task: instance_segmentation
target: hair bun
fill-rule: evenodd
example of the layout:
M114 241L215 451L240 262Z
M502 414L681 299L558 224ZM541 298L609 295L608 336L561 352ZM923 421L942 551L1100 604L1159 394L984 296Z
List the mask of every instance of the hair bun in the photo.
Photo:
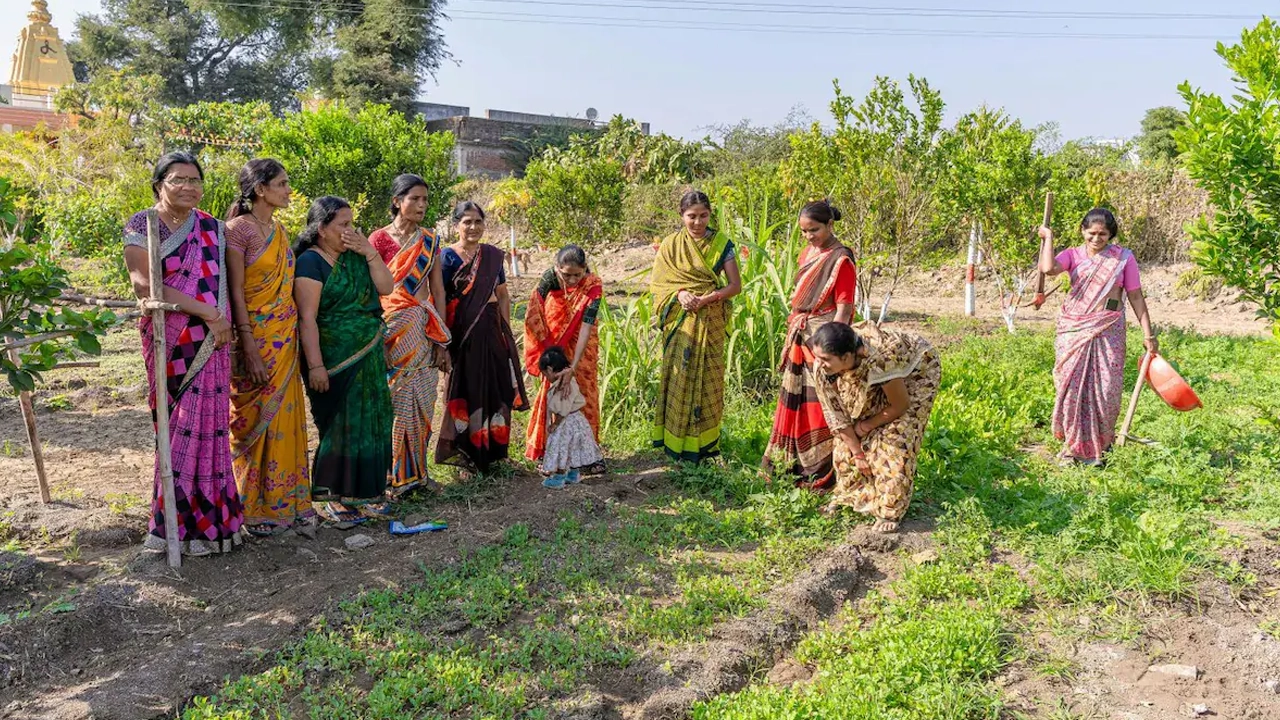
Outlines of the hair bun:
M834 205L828 200L827 203L831 213L832 221L840 221L843 217L842 213L840 209Z

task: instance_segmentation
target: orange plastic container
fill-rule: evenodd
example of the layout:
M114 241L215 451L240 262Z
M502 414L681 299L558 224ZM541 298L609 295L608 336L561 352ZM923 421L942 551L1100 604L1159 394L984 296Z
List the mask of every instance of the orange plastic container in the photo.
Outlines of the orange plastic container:
M1169 363L1157 354L1152 357L1148 371L1147 381L1157 395L1171 407L1180 411L1188 411L1203 407L1202 403L1197 394Z

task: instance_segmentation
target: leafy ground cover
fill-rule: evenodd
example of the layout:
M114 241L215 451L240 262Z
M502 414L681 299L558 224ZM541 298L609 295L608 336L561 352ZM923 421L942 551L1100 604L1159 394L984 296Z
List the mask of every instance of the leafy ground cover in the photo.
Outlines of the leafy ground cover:
M998 679L1018 667L1041 679L1070 678L1078 669L1065 644L1085 639L1139 647L1155 614L1193 607L1219 586L1249 605L1259 627L1274 634L1278 617L1273 585L1280 569L1239 562L1240 548L1280 526L1280 440L1275 423L1280 393L1275 345L1265 340L1166 333L1164 345L1207 404L1204 411L1177 415L1147 392L1140 404L1134 431L1155 444L1132 443L1116 451L1105 469L1061 468L1051 461L1057 448L1045 425L1052 406L1052 340L1047 334L987 335L964 323L941 321L923 329L931 336L961 338L944 348L944 381L925 444L910 519L936 525L932 551L897 554L890 573L798 641L789 660L811 670L811 679L788 686L767 680L762 666L737 690L704 698L692 711L696 718L836 717L919 718L1074 717L1058 697L1012 703ZM623 697L654 664L714 637L719 623L760 612L770 591L798 577L830 548L861 532L857 518L828 519L817 513L821 499L759 478L755 470L772 407L758 398L738 397L730 401L728 457L719 465L671 470L641 502L589 502L566 510L549 532L518 525L445 566L424 566L415 582L354 596L272 660L267 671L229 680L218 693L192 701L184 718L329 717L398 718L422 717L529 718L568 716L592 695ZM610 441L637 436L636 428L612 428ZM439 503L457 502L467 489L459 485ZM1081 614L1093 619L1085 628L1069 620Z

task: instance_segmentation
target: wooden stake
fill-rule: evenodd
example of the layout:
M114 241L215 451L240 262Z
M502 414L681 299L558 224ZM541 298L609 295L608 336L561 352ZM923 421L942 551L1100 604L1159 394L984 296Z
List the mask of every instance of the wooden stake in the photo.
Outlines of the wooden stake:
M19 397L20 407L33 457L41 500L44 505L52 502L51 494L44 465L42 451L36 425L36 420L31 393L27 391L19 391ZM8 353L11 360L16 365L19 360L17 350L9 350Z
M176 504L170 441L167 379L166 318L164 309L154 306L149 312L152 319L153 341L153 369L155 376L156 395L155 400L156 411L157 461L159 465L164 523L169 567L178 568L182 562L176 510ZM162 257L159 239L159 220L157 212L153 209L147 212L147 224L151 303L163 303L163 288Z
M1035 298L1033 302L1034 309L1038 310L1042 307L1046 300L1046 278L1045 273L1041 272L1037 268L1036 291ZM1051 223L1053 208L1054 196L1052 192L1047 192L1046 195L1042 226L1048 227ZM1040 254L1043 254L1044 245L1049 241L1042 239ZM1039 263L1039 253L1037 259L1037 266Z
M1125 443L1136 412L1136 406L1142 389L1146 383L1150 365L1154 357L1152 353L1145 353L1140 364L1139 373L1127 412L1116 441L1116 445L1123 446Z

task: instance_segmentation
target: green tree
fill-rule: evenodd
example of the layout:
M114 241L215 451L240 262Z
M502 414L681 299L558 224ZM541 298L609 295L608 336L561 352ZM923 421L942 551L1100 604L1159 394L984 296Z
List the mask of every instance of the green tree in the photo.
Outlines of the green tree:
M444 2L435 0L364 0L364 2L345 4L351 9L335 11L330 20L336 26L335 47L337 52L332 58L324 57L316 63L315 84L328 98L344 99L357 104L366 102L386 104L402 112L410 112L425 77L434 75L443 60L449 58L439 27L443 14Z
M1217 94L1205 93L1184 82L1179 89L1187 105L1188 124L1175 133L1185 169L1208 194L1211 210L1188 227L1194 242L1192 256L1201 268L1241 291L1242 296L1260 306L1260 315L1273 322L1273 332L1280 340L1280 218L1275 209L1280 206L1280 27L1269 18L1244 31L1238 45L1219 44L1217 50L1236 80L1237 87L1230 104Z
M791 155L781 165L782 181L794 203L830 196L843 211L845 220L836 229L858 257L859 309L864 318L870 315L872 294L884 279L889 283L877 318L884 320L894 289L911 261L924 251L936 208L934 189L944 169L940 143L944 105L941 95L922 78L908 76L910 100L897 81L878 76L872 89L861 101L843 93L837 80L831 110L837 126L829 135L816 122L809 130L791 135Z
M42 372L53 368L59 360L73 355L77 351L97 356L101 351L98 336L117 320L111 311L93 309L81 311L53 306L53 301L69 288L66 271L55 263L47 246L29 244L11 237L0 245L0 365L8 383L15 391L32 391Z
M259 154L280 160L287 169L293 186L311 199L330 194L345 197L355 208L359 225L368 231L389 221L388 206L391 184L396 175L407 172L422 175L429 188L426 224L434 223L447 212L457 178L452 168L453 136L448 133L429 133L422 118L405 116L385 105L367 104L357 110L339 102L325 104L315 110L290 114L267 123L262 132Z
M77 82L60 89L54 99L55 108L60 112L76 115L83 121L96 121L100 116L112 121L123 121L132 124L140 123L145 116L155 111L157 98L163 87L163 79L156 75L140 74L131 67L120 69L106 68L96 74L86 83Z
M647 135L639 122L619 116L612 118L599 133L587 133L576 136L571 144L571 151L584 158L595 154L620 164L627 180L640 183L656 183L691 182L709 175L710 168L702 143L686 142L665 134Z
M959 219L965 227L976 225L983 254L999 284L1006 324L1012 332L1018 300L1021 296L1038 247L1034 232L1039 214L1037 209L1050 176L1050 167L1036 147L1036 132L1023 126L1003 112L985 106L960 118L953 129L947 132L942 145L948 169L939 188L939 194L950 216Z
M163 79L158 101L175 107L202 101L266 101L277 110L297 108L299 93L309 86L318 87L326 97L361 102L388 103L407 111L422 81L448 55L439 31L444 2L437 0L354 0L334 3L310 0L283 3L218 0L103 0L102 13L82 15L76 21L76 38L68 50L80 74L90 79L102 70L132 68L135 72Z
M536 239L550 244L559 245L571 243L590 248L618 239L623 219L623 200L627 185L621 164L613 159L598 156L584 157L576 153L552 149L527 166L524 180L532 201L527 213L528 226Z
M1165 106L1148 109L1141 123L1141 134L1138 139L1138 144L1141 161L1145 164L1155 164L1172 162L1178 157L1179 151L1174 135L1175 131L1185 126L1187 122L1186 113L1176 107Z
M279 109L297 105L294 95L306 85L309 60L305 43L309 35L300 30L312 14L269 3L255 4L253 11L218 15L209 8L223 5L217 0L114 0L103 0L102 13L81 15L76 22L76 40L67 48L70 56L90 82L99 72L129 68L135 73L160 77L162 85L157 100L166 105L184 105L205 100L266 100Z

